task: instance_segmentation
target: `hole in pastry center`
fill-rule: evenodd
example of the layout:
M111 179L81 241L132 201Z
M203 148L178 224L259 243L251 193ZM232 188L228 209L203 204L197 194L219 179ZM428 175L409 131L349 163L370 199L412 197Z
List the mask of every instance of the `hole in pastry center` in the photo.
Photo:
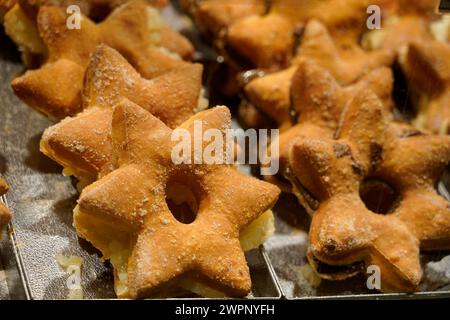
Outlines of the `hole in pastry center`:
M382 214L387 214L393 211L398 203L399 197L398 193L391 185L384 181L377 179L367 179L361 184L360 191L360 196L366 207L366 208L375 213Z
M195 221L197 215L198 209L198 202L192 189L186 184L178 182L173 181L167 184L166 191L166 202L169 209L174 217L180 222L184 224L189 224Z

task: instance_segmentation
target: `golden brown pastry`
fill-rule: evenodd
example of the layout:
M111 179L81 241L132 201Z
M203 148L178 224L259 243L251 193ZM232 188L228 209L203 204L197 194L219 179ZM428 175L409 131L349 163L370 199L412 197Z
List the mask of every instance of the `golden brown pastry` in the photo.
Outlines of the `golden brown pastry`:
M89 241L102 252L104 259L110 259L115 269L115 286L118 296L136 298L171 295L179 287L199 292L198 288L202 288L201 294L214 295L220 292L228 296L243 297L249 294L251 287L250 275L239 239L240 231L272 207L277 199L279 190L272 185L244 175L230 165L174 164L171 158L172 149L177 142L172 141L170 128L142 108L128 101L123 101L115 107L112 123L112 138L119 168L83 190L75 212L74 223L79 235ZM230 113L226 107L218 107L197 114L179 127L187 130L195 140L193 129L195 121L202 121L203 129L216 128L224 134L231 124ZM175 210L177 205L186 209L180 211ZM193 153L187 156L192 160ZM202 149L207 145L204 141Z
M104 45L100 45L94 52L86 72L86 78L83 94L83 112L72 118L68 118L49 128L44 132L41 143L41 151L45 154L65 167L67 175L73 174L81 180L81 186L85 185L103 176L114 169L110 134L112 129L110 125L113 106L125 98L131 100L150 112L172 128L180 124L194 114L198 105L203 103L201 93L202 66L197 64L185 64L150 80L142 78L118 52ZM202 109L208 105L201 105Z
M380 6L387 17L394 8L392 1L380 1L356 0L347 1L335 0L318 1L288 0L276 0L271 2L270 11L265 15L252 15L238 21L229 27L226 40L229 50L255 68L272 69L279 69L287 66L295 49L295 34L309 19L315 19L321 22L329 29L332 36L340 45L355 45L359 40L360 35L366 30L367 7L372 4L376 4Z
M291 146L296 137L301 136L314 138L325 137L332 138L336 131L343 112L354 95L362 88L371 88L381 99L386 110L390 110L394 107L391 97L393 85L393 76L391 70L385 67L374 70L352 85L346 86L341 86L326 69L311 61L305 59L300 65L292 78L291 97L293 109L297 115L296 124L281 133L278 140L279 146L279 162L280 166L279 175L272 177L268 175L267 180L276 184L286 191L291 191L291 184L285 178L292 179L287 171L288 165L288 154ZM293 189L303 206L311 212L310 208L315 206ZM296 181L290 181L295 185Z
M40 7L45 6L58 6L65 9L71 5L77 5L83 14L89 17L98 19L104 17L117 7L133 0L19 0L20 7L25 11L30 18L36 17ZM163 7L167 4L167 0L145 0L151 5L159 8Z
M432 35L432 27L431 22L436 20L438 17L436 14L439 0L410 1L406 0L396 0L397 9L394 14L384 18L381 29L370 31L364 34L362 38L362 44L365 49L378 49L382 48L390 51L395 56L402 60L406 51L408 46L411 42L424 41L431 39Z
M248 16L265 14L266 8L265 0L230 0L226 1L216 0L207 0L205 1L190 1L190 4L186 4L186 0L184 7L190 12L199 28L204 32L214 37L219 37L228 31L226 29L234 23Z
M12 8L17 2L17 0L0 0L0 8L2 8L2 10L6 10L6 11Z
M364 267L374 265L380 268L381 291L412 292L417 290L422 274L419 258L419 250L438 250L450 247L450 211L447 201L436 193L435 185L450 159L450 138L446 136L430 136L422 134L410 126L391 122L382 103L373 92L362 88L353 99L345 113L334 139L299 137L290 149L289 162L293 174L302 186L302 192L307 191L317 204L310 230L310 247L308 258L312 266L321 277L333 280L344 279L364 271ZM383 208L370 206L362 200L361 191L370 182L377 182L394 194L389 205Z
M264 16L253 15L241 20L234 24L229 28L226 41L229 49L236 55L238 60L244 60L244 63L252 68L274 69L276 70L286 66L292 58L292 54L294 50L294 35L295 29L293 24L283 16L276 14L269 14Z
M442 133L446 134L450 133L450 45L442 42L429 40L424 42L413 42L409 47L403 66L404 71L418 97L416 103L418 113L414 123L420 128L436 133Z
M371 5L376 5L380 7L383 19L389 18L399 10L397 1L387 0L377 0L373 1L367 0L346 0L348 1L337 0L273 0L271 7L271 12L282 15L298 26L303 25L310 19L316 19L322 22L329 29L332 36L339 44L343 44L356 43L363 32L367 30L366 22L368 17L367 8Z
M440 0L426 0L416 1L402 0L398 0L400 12L403 14L416 14L425 16L429 16L434 14L437 10L440 2Z
M67 30L65 11L57 7L41 7L38 16L38 26L48 52L48 57L45 63L40 68L26 72L23 76L16 78L12 83L15 93L23 100L32 107L53 119L60 119L66 116L75 114L81 110L81 96L84 74L90 55L98 44L105 43L117 49L135 66L144 77L151 78L180 64L176 59L164 53L164 49L160 40L164 29L168 28L162 21L156 10L147 5L145 1L136 0L118 8L104 21L99 24L95 24L87 18L82 19L81 29ZM187 42L182 36L178 35L178 44ZM154 17L153 24L149 24L148 19ZM157 66L154 62L155 58L161 61ZM175 44L179 49L184 46Z
M345 85L351 84L371 71L381 66L390 64L391 60L390 55L383 50L370 52L366 52L356 45L343 47L336 45L326 28L323 24L315 20L311 20L306 26L299 52L289 68L254 79L247 84L244 89L246 97L252 105L266 115L275 120L282 129L286 126L289 127L290 117L289 111L290 107L290 99L289 90L291 83L291 79L299 64L306 60L312 61L319 65L332 74L340 84ZM247 121L243 119L244 124Z
M398 5L397 1L379 0L375 1L361 0L344 1L340 0L315 0L311 1L297 0L276 0L272 1L254 0L234 0L230 1L208 0L200 1L186 0L181 2L185 10L191 13L200 29L214 38L220 53L226 56L228 61L247 69L260 68L275 70L288 66L295 48L295 41L306 22L311 19L318 19L330 29L333 37L341 44L357 44L360 36L366 29L367 9L368 5L377 5L382 8L383 18L389 17L398 10Z
M394 58L401 60L403 60L409 44L415 42L427 41L432 39L432 35L430 31L430 18L415 14L411 14L407 15L397 16L386 20L383 25L382 29L369 32L364 35L362 39L362 45L365 49L372 50L383 49L391 53Z
M6 32L18 46L22 53L22 59L27 66L34 68L40 65L47 55L47 50L43 41L40 36L39 26L37 24L37 18L39 10L42 6L56 6L66 13L67 22L69 17L75 11L69 11L69 6L73 4L78 6L81 13L97 20L103 19L109 15L113 9L123 4L135 1L136 0L61 0L20 0L6 15L4 23ZM150 12L147 21L151 29L161 29L160 34L160 41L163 47L168 48L176 43L179 45L179 52L182 56L187 55L191 58L192 52L192 46L184 39L177 37L177 33L167 28L161 28L164 24L156 12ZM160 1L157 0L152 2L144 0L146 3L158 6L164 5L164 0ZM145 11L138 10L137 17L142 16Z
M0 201L0 233L2 229L3 230L6 225L10 222L11 218L11 213L9 209ZM0 179L0 196L4 195L8 190L9 188L5 181L1 178Z
M0 22L1 24L3 22L3 18L6 13L7 12L11 9L13 8L17 1L15 0L0 0Z

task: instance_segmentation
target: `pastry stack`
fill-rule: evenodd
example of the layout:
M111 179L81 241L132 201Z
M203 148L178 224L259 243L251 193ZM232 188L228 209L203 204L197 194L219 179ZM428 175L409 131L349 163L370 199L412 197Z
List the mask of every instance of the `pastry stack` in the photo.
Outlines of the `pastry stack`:
M295 194L312 219L309 235L308 261L317 275L327 280L343 280L365 271L374 264L381 272L381 292L417 292L422 275L419 259L420 250L450 249L450 211L447 200L437 193L436 186L450 159L450 138L448 134L449 86L449 19L435 14L439 1L346 1L332 0L318 1L288 0L223 2L213 0L195 1L183 0L181 5L191 16L228 65L231 82L240 85L234 88L243 98L239 108L240 123L248 127L278 127L281 133L278 141L280 148L280 172L265 179L287 192ZM369 12L379 12L379 26L369 31ZM402 95L398 95L399 84L403 78L406 83ZM405 113L406 105L411 106L409 113Z
M197 122L224 135L231 124L230 110L223 106L209 108L202 89L202 65L192 62L195 50L189 41L169 27L158 11L165 1L83 0L72 1L22 0L0 2L5 30L21 50L24 63L32 68L12 81L13 92L28 105L56 122L42 134L41 151L64 167L64 175L77 177L80 195L74 214L74 226L79 236L91 242L113 266L117 297L173 297L187 293L210 297L245 297L251 293L250 273L243 252L257 247L274 232L272 209L281 190L294 194L312 218L308 262L319 277L339 281L365 272L369 265L380 268L382 292L416 292L423 275L419 259L420 251L450 249L450 206L435 188L450 159L449 116L450 101L449 20L435 15L436 0L413 2L402 0L239 0L180 0L180 6L190 14L201 32L225 60L228 70L221 80L225 94L243 97L237 114L245 128L279 128L279 172L264 181L241 174L231 164L196 164L194 151L190 163L176 164L171 160L173 130L182 129L193 135ZM67 5L76 4L84 15L79 29L67 29ZM368 30L368 6L379 12L379 29ZM397 94L399 74L407 80L408 92L399 98ZM413 118L404 116L405 102L411 102Z
M228 108L221 106L209 109L202 87L202 65L191 62L195 49L186 38L169 27L158 10L164 1L124 0L37 1L25 0L14 4L4 16L5 31L21 50L24 63L32 68L12 81L12 87L17 96L32 108L56 122L43 133L40 145L42 152L64 167L63 174L77 178L80 197L74 212L74 226L79 236L91 242L113 266L115 290L119 298L169 297L189 294L211 297L243 297L251 294L251 280L244 252L258 247L273 231L273 216L270 210L278 198L279 189L272 184L241 174L233 164L174 164L170 153L175 143L171 139L173 130L179 128L193 133L194 123L202 122L204 128L218 129L224 134L231 125L231 116ZM80 28L68 29L66 8L70 4L77 5L83 15Z

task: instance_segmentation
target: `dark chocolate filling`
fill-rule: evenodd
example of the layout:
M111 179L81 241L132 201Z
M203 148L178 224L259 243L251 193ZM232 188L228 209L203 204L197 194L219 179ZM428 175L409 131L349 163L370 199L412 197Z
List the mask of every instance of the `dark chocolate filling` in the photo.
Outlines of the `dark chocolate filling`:
M321 275L327 275L333 278L333 276L346 276L350 277L364 270L364 266L365 266L364 262L357 262L347 265L330 265L318 260L315 256L313 257L316 270L317 273Z
M314 211L317 210L320 204L318 200L316 198L312 193L312 192L307 189L292 173L292 169L286 170L284 175L286 179L292 183L296 189L300 192L310 209Z

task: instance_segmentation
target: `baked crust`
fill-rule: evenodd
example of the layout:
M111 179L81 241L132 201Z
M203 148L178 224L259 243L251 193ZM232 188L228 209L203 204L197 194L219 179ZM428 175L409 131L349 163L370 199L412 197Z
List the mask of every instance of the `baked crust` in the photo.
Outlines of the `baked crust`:
M403 68L407 77L416 93L419 98L416 106L418 113L415 123L419 128L435 133L447 134L450 133L450 65L448 57L450 56L450 45L438 41L428 40L430 41L414 42L410 45L403 64Z
M202 86L201 81L203 67L198 64L183 63L177 68L167 72L150 80L144 79L133 68L117 51L104 45L100 45L94 52L86 73L86 79L83 94L83 105L84 111L74 117L68 118L49 128L44 132L41 142L41 151L48 156L68 169L67 173L73 174L82 181L82 186L112 171L115 167L112 155L111 134L111 121L113 106L125 98L137 103L143 108L151 112L170 127L175 127L193 115L200 98ZM154 61L154 68L160 68L158 61Z
M288 171L288 154L293 142L299 136L315 138L326 137L331 139L335 134L343 112L346 108L348 103L361 88L371 88L382 100L386 110L392 110L393 106L391 95L393 84L393 75L389 68L382 68L376 69L364 76L357 82L348 86L341 86L331 74L317 64L309 60L302 61L293 76L290 95L290 100L296 115L296 123L290 128L281 133L278 140L279 146L279 162L280 166L279 177L270 177L270 181L275 182L285 190L283 178L286 178L295 184L296 182ZM298 184L294 190L303 206L311 211L311 205L296 192Z
M217 37L226 32L227 29L236 22L246 17L254 15L262 15L266 10L265 0L230 0L226 1L216 0L199 1L193 0L182 0L181 2L183 9L190 13L193 18L200 29L207 34L213 37Z
M66 8L71 5L77 5L83 14L91 18L100 19L98 18L103 18L116 8L124 4L134 0L19 0L17 1L30 18L36 17L40 7L45 6L57 6L65 9ZM145 0L154 7L160 8L164 7L168 2L165 0Z
M140 298L157 294L179 283L180 279L194 279L230 296L246 296L250 291L251 282L248 269L239 240L240 230L273 206L280 192L275 186L244 175L228 165L184 164L174 164L171 158L171 151L176 142L171 141L171 129L142 108L128 101L123 101L116 106L112 122L112 136L119 165L118 169L83 190L77 208L74 222L76 227L79 213L118 222L124 229L135 231L137 238L128 262L127 283L131 298ZM167 187L174 180L187 186L197 199L198 211L194 222L187 224L180 223L172 214L166 203ZM202 121L203 129L216 128L224 134L231 124L230 113L226 107L217 107L197 114L180 126L193 135L195 121Z
M289 157L290 168L295 176L319 203L314 213L310 231L310 260L316 269L318 265L314 260L333 266L343 266L364 262L366 266L375 265L381 269L381 291L412 292L417 290L422 274L419 258L419 250L441 250L450 246L450 211L447 201L433 189L450 158L450 137L422 134L410 126L390 121L381 101L372 92L362 89L353 99L345 113L335 139L313 139L301 137L291 147ZM379 178L395 188L400 197L389 213L382 215L369 210L360 198L359 190L364 178ZM342 275L322 275L329 279L341 279Z
M7 12L13 8L17 1L15 0L0 0L0 23L4 22L3 21L4 16Z
M262 76L251 81L244 87L245 94L250 103L277 122L278 126L281 127L290 121L290 109L291 105L290 90L292 77L300 64L307 60L312 61L327 70L342 85L348 85L356 81L371 71L380 67L389 65L392 61L391 55L385 50L377 50L369 52L364 51L356 45L348 46L343 48L337 45L324 25L320 21L312 20L306 26L300 47L297 56L293 59L289 68Z
M185 58L191 57L193 53L193 47L184 37L173 31L166 25L156 10L142 0L134 0L114 10L103 22L96 24L86 17L81 20L81 29L67 30L65 11L59 7L49 6L40 7L37 17L38 30L48 52L48 56L45 63L39 69L27 71L24 75L12 80L12 86L16 95L32 107L52 119L62 119L67 116L72 116L81 111L81 96L84 75L91 54L99 44L104 43L116 49L132 63L145 78L152 78L179 64L177 59L164 53L171 49L178 48L174 53ZM164 38L169 38L169 44L164 48ZM159 65L154 64L154 59L158 59ZM4 18L8 20L8 15Z
M321 1L277 0L268 2L251 0L239 1L239 5L234 1L226 1L207 0L203 1L185 1L185 7L194 17L201 30L212 35L219 48L234 61L244 61L253 68L262 68L274 70L288 66L295 50L295 39L299 32L310 19L318 19L331 30L335 39L341 44L356 44L364 30L365 22L367 18L366 8L370 5L378 5L383 8L383 16L389 16L398 10L398 2L382 0L377 1L359 0L344 1L332 0Z

